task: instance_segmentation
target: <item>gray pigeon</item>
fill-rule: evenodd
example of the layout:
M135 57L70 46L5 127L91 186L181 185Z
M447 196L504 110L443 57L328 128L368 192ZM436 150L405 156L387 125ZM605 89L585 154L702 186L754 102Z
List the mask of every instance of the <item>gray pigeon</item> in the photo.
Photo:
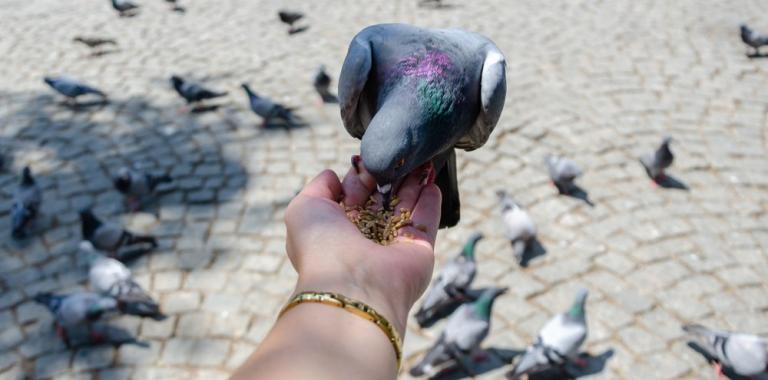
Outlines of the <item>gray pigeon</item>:
M656 182L663 180L665 177L665 170L673 164L674 156L669 147L670 142L672 141L672 137L665 137L657 150L653 153L646 154L640 157L640 161L644 167L649 177Z
M115 256L120 248L125 247L131 247L140 244L149 244L152 248L156 248L158 244L155 237L148 235L138 235L126 230L122 227L118 225L102 221L95 216L90 210L86 209L80 211L82 238L90 242L96 249L105 251Z
M434 316L440 312L442 308L449 306L455 303L454 301L466 298L465 292L468 290L476 274L475 249L477 244L484 236L480 233L474 233L469 238L460 254L455 258L447 263L440 273L427 293L423 303L415 315L419 325L423 327L432 320Z
M138 5L128 0L111 0L112 5L115 10L118 11L120 17L131 16L133 11L137 10L139 7Z
M247 84L243 83L241 86L247 94L251 110L263 119L263 127L269 126L272 120L277 119L282 120L289 127L296 124L296 121L292 113L292 109L272 101L268 98L260 96L253 91Z
M759 34L759 33L753 30L743 23L740 27L740 33L742 41L749 46L754 49L753 56L758 56L760 47L768 45L768 36Z
M175 90L188 104L197 103L210 99L226 96L228 92L218 92L210 90L197 83L186 80L177 75L173 75L170 80L172 85Z
M500 206L503 230L506 237L510 242L514 255L520 264L524 263L525 258L525 253L528 247L529 243L533 242L537 233L537 227L528 213L509 196L504 191L500 190L496 192L500 200Z
M716 368L718 377L722 376L722 365L731 368L737 374L743 376L755 376L768 374L768 340L755 335L712 330L700 325L695 324L683 326L683 330L696 337L702 348L717 361Z
M30 167L25 167L22 172L20 183L13 196L13 203L11 211L12 227L12 238L21 239L27 236L30 223L35 219L38 214L42 200L42 193L31 173Z
M72 78L65 76L61 76L59 77L44 77L44 82L56 91L66 97L68 101L74 103L78 97L89 94L94 94L103 98L107 97L105 93L91 86L82 83Z
M54 316L57 333L62 339L67 347L70 347L70 340L66 329L83 324L88 324L99 319L104 315L109 313L118 312L119 308L118 302L114 297L88 292L80 292L64 295L57 295L50 293L40 293L35 296L35 301L47 307ZM95 340L101 340L103 337L94 336L90 337Z
M558 190L560 194L571 194L575 189L575 179L583 174L582 169L572 160L563 156L547 155L545 158L545 162L551 180Z
M580 366L586 366L586 362L577 358L578 350L587 338L588 330L586 319L585 305L588 293L587 289L580 289L577 293L575 300L568 312L556 316L549 321L540 332L535 343L526 350L513 369L507 373L507 378L515 380L526 374L536 373L554 367L559 367L563 370L566 363L571 361Z
M304 17L303 13L295 11L283 10L279 10L278 15L280 21L288 25L289 27L288 33L291 34L295 33L297 30L294 25L296 22Z
M89 273L89 282L92 290L99 293L113 297L121 303L121 311L126 314L152 318L159 321L166 317L160 312L159 306L143 288L133 279L131 271L120 261L105 256L96 251L90 242L83 241L80 246L81 251L88 255L90 268Z
M320 96L322 101L325 103L334 103L338 101L337 97L330 92L330 85L333 79L326 73L324 65L320 65L314 77L313 81L313 85L316 91Z
M140 208L143 198L153 195L158 185L166 183L173 181L171 177L167 175L154 175L126 167L122 167L113 181L115 188L126 197L130 209L135 211Z
M452 359L469 375L474 375L469 367L464 361L466 356L470 356L479 349L482 342L487 336L490 329L491 317L491 309L496 298L507 291L507 288L489 288L473 303L463 304L452 314L438 340L427 353L423 359L410 370L410 374L416 377L433 372L436 368Z
M440 187L443 199L440 227L455 226L460 218L459 196L454 148L473 150L484 145L500 117L506 93L505 58L493 42L480 35L457 29L425 29L403 24L381 24L368 27L356 35L351 43L340 75L338 90L343 122L349 134L361 140L361 156L366 168L375 178L387 205L390 194L395 192L407 174L428 161L432 161L437 174L435 183Z

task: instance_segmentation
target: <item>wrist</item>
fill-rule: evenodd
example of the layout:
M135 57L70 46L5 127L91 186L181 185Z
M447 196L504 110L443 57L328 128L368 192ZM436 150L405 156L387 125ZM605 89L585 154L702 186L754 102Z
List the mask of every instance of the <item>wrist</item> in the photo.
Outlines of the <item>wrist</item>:
M363 286L351 280L343 280L336 276L316 276L300 275L295 290L294 295L306 291L329 292L340 294L346 297L366 304L371 307L388 321L395 329L398 333L401 339L404 339L405 328L407 321L407 316L409 309L407 305L401 305L390 297L379 290L368 286Z

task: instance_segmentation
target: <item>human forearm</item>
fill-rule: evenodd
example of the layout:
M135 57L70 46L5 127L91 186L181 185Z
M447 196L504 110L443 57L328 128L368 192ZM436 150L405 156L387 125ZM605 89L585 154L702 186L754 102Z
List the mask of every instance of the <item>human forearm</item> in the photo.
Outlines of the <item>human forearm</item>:
M232 378L236 380L255 379L394 379L396 375L394 349L384 333L373 323L342 309L323 304L303 303L286 312L277 322L258 349Z

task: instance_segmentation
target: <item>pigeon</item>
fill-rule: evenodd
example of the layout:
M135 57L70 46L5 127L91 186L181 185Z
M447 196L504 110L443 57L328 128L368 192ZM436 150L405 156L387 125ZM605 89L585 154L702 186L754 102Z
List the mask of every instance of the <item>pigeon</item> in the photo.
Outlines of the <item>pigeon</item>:
M496 192L500 200L502 222L505 235L512 245L514 255L520 264L524 263L525 253L529 244L535 239L537 232L537 227L528 213L523 209L510 197L505 192L500 190Z
M701 325L694 324L684 326L683 330L696 337L702 348L718 362L715 366L718 377L722 376L722 366L730 367L737 374L743 376L754 376L768 374L768 340L755 335L712 330Z
M575 179L583 174L582 169L572 160L562 156L550 155L545 156L545 163L547 167L550 178L560 194L570 194L574 191L576 187L574 183Z
M525 374L531 374L555 367L560 367L564 372L564 366L569 360L580 366L586 366L586 362L576 357L579 349L586 339L588 331L586 316L585 305L588 293L587 289L580 289L577 293L575 300L568 312L556 316L550 320L539 333L536 342L526 350L511 371L506 374L508 379L516 380Z
M278 14L280 21L288 25L289 27L289 33L295 32L294 23L304 17L304 13L285 10L279 10Z
M118 225L101 221L88 209L80 210L80 215L82 235L83 239L89 241L96 249L108 252L114 256L121 247L133 246L139 244L148 244L155 249L158 245L156 238L149 235L138 235L126 230Z
M111 0L112 5L115 10L119 12L120 17L130 16L132 12L140 7L138 5L128 0Z
M428 29L402 24L381 24L368 27L356 35L350 44L339 79L338 92L344 126L349 134L361 140L361 156L366 168L374 177L386 206L408 173L429 161L433 162L436 175L435 181L442 193L441 227L455 226L460 218L460 210L455 149L474 150L484 145L498 121L501 114L506 93L505 57L493 42L483 36L458 29Z
M68 101L75 102L77 97L89 94L94 94L103 98L107 97L105 93L91 86L82 83L72 78L64 76L58 77L44 77L44 82L56 91L66 97Z
M171 5L171 10L181 13L182 13L186 12L186 8L180 5L179 5L177 0L166 0L164 1L170 5Z
M768 45L768 36L759 34L759 33L753 30L743 23L740 27L740 32L742 41L746 44L754 49L753 56L758 56L760 47Z
M65 295L58 295L50 293L40 293L35 296L35 301L47 307L54 316L57 333L62 339L67 347L71 347L71 343L66 329L83 324L88 324L101 318L103 315L119 311L118 301L114 297L88 292L79 292ZM102 340L103 338L96 335L91 335L92 340Z
M175 75L171 77L172 85L178 94L186 100L187 104L196 103L209 99L220 97L227 95L227 92L217 92L207 89L196 83L187 81L178 76Z
M159 306L143 288L133 279L131 271L120 261L105 256L96 251L90 242L82 241L80 247L81 251L86 253L89 257L89 282L92 290L99 293L113 297L121 303L121 311L126 314L152 318L160 321L166 317L160 311Z
M72 40L87 46L92 49L106 45L117 45L117 42L113 39L102 38L94 37L87 37L77 36Z
M674 156L669 147L670 142L672 141L672 137L665 137L662 142L659 148L653 153L646 154L640 157L640 162L644 167L649 177L657 183L665 178L665 170L673 164Z
M488 288L475 302L463 304L452 314L437 341L426 354L423 359L410 370L410 375L416 377L433 372L435 368L453 359L469 376L474 375L465 363L464 358L471 355L479 349L480 345L490 331L491 311L495 299L506 292L508 288Z
M140 207L143 198L152 195L158 186L163 183L169 183L173 179L168 175L154 175L142 172L126 167L120 168L117 176L113 179L114 187L121 193L125 195L130 209L134 211Z
M32 175L29 167L26 167L22 170L20 183L13 196L13 203L11 211L12 227L12 237L18 239L24 239L27 235L30 224L38 214L42 200L42 195L41 191Z
M326 103L333 103L338 101L337 97L330 92L330 85L333 79L326 73L324 65L320 65L314 77L313 84L314 88L320 96L322 101Z
M289 126L296 124L296 121L292 113L292 109L276 103L265 97L262 97L255 93L247 84L243 83L241 86L246 93L249 99L249 105L253 112L263 118L263 122L262 127L267 127L273 119L279 119L284 121Z
M418 5L420 6L433 5L433 6L438 8L442 6L442 0L419 0Z
M475 277L477 268L475 260L475 248L477 244L484 236L480 233L474 233L469 238L460 254L455 258L447 263L440 273L430 289L427 293L423 303L415 315L419 325L423 327L430 322L437 313L442 309L455 303L454 301L460 301L466 298L465 294Z

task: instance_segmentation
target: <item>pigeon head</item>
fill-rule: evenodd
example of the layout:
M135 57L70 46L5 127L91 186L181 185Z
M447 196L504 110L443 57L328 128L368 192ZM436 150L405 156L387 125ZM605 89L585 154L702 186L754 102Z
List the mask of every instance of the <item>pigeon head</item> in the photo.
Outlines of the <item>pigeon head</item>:
M474 232L469 238L465 244L462 254L466 259L474 261L474 255L475 249L477 242L483 239L484 235L479 232Z
M176 75L172 75L174 76L171 76L170 81L173 87L177 89L181 87L184 83L185 82L184 79Z
M31 170L27 165L26 167L24 167L22 171L21 182L22 185L27 186L34 184L35 182L34 178L32 177Z
M584 288L580 288L577 293L573 303L567 314L570 317L574 319L580 319L584 318L585 314L585 307L586 301L588 294L588 290Z
M508 288L504 287L505 288L489 288L484 291L477 300L474 304L476 314L481 317L485 319L489 319L490 317L492 307L494 302L497 297L507 292Z
M131 177L130 172L127 168L123 167L118 171L118 174L113 180L114 185L117 190L124 193L128 191L130 187L131 183Z
M259 96L254 92L253 91L247 83L242 83L241 86L246 93L252 98L258 98Z
M98 218L97 219L90 209L82 209L79 213L80 218L81 222L81 229L82 235L84 239L88 239L92 236L94 231L103 224Z
M477 117L479 108L476 102L470 102L466 98L479 95L471 92L478 90L465 83L466 74L461 66L459 58L439 48L430 48L414 51L393 59L391 64L376 71L376 79L370 82L375 85L366 90L375 101L375 111L362 137L361 155L366 167L380 185L395 183L419 166L451 148L469 131Z
M517 203L503 190L496 190L496 194L499 199L501 207L502 212L514 209L519 207Z

